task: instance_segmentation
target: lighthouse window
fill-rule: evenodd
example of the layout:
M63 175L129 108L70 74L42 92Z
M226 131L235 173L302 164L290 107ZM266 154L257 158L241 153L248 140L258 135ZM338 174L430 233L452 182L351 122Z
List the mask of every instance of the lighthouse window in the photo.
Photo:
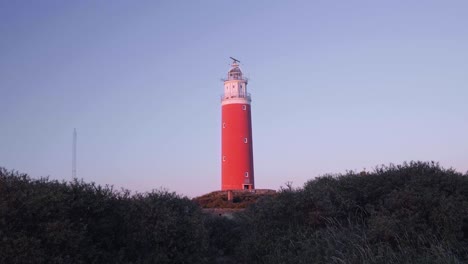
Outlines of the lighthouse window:
M244 138L244 143L247 143L248 140L246 139L248 138Z
M244 110L246 110L246 105L243 105L242 108Z
M226 126L225 122L224 124L223 122L223 128L227 127Z
M226 161L226 156L223 156L222 158L223 162Z
M249 175L249 173L247 172L245 172L245 177L248 177Z

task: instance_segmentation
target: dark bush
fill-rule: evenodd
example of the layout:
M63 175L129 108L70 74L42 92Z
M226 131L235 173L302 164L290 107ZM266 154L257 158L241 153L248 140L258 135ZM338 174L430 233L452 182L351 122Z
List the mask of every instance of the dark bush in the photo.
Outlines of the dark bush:
M130 195L128 191L116 191L108 186L104 187L76 180L70 183L61 182L44 179L34 180L23 174L0 169L0 263L198 263L205 262L208 248L208 234L204 227L203 217L199 207L189 200L164 190L143 194Z
M383 166L369 173L348 172L343 175L328 175L308 181L303 188L295 189L288 185L276 194L254 197L247 193L235 202L228 202L223 192L215 192L197 198L193 201L166 190L131 195L128 191L116 191L108 186L101 186L76 180L70 183L42 179L34 180L23 174L0 169L0 263L468 263L468 177L451 169L444 169L435 163L412 162L408 164ZM249 208L231 218L202 213L200 207L245 206Z
M242 218L245 226L242 243L239 248L238 257L245 263L253 262L258 263L461 263L468 262L468 224L468 177L450 169L446 170L435 163L412 162L396 166L380 167L369 173L359 173L349 172L345 175L327 176L317 178L306 183L303 189L284 188L277 196L262 200L247 209Z

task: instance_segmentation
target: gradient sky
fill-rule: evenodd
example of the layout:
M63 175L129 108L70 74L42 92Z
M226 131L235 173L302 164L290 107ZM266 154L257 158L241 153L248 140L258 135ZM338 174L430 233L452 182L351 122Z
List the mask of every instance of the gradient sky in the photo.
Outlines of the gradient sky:
M319 175L365 169L370 170L377 165L416 160L440 162L442 166L464 172L468 170L468 1L399 1L60 1L0 1L0 166L30 174L34 178L48 176L53 179L71 179L73 127L78 130L77 173L81 179L142 192L163 187L191 197L203 194L220 188L221 80L229 69L229 55L239 59L244 72L250 79L248 88L252 96L253 137L256 187L277 189L290 180L296 187Z

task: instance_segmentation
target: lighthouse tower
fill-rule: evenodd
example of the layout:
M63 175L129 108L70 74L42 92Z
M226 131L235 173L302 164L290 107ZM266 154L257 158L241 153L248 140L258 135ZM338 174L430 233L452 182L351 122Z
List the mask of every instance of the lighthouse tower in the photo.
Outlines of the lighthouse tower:
M249 93L247 93L247 79L245 79L239 66L239 61L233 58L233 62L224 82L224 93L221 100L222 106L222 155L222 190L251 190L255 188L254 181L253 153L252 140L251 109L251 98Z

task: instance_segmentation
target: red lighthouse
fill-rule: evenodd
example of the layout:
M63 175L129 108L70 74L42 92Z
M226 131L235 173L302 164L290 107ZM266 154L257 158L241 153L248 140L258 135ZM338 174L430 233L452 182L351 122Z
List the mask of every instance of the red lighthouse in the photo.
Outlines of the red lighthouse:
M246 189L250 190L254 189L254 178L253 155L252 136L251 113L251 98L249 93L247 93L247 79L245 79L239 66L239 61L233 58L233 62L224 82L224 93L221 100L222 106L222 186L222 190L235 190Z

